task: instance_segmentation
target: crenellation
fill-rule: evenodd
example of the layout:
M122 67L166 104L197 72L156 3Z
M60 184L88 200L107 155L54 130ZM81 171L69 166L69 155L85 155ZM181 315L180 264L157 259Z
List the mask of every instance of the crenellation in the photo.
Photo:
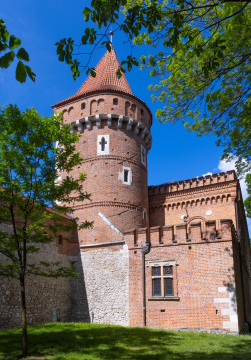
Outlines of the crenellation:
M232 171L228 171L225 173L221 173L217 174L207 175L203 177L199 177L180 181L174 182L176 181L173 181L169 183L164 184L155 186L150 186L148 187L149 191L149 196L155 196L163 193L159 190L164 188L164 193L167 194L173 192L174 192L207 186L217 184L224 182L225 183L232 181L236 181L235 170L230 170Z

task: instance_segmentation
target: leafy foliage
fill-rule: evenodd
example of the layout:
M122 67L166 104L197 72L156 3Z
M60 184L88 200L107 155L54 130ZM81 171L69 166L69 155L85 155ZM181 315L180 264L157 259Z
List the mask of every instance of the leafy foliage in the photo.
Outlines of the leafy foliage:
M30 67L24 64L22 61L29 62L29 56L24 48L20 48L21 40L13 35L9 35L9 33L7 29L4 21L0 18L0 54L5 51L5 54L0 56L0 66L3 70L9 67L16 57L19 59L16 69L16 80L22 83L26 82L27 74L34 83L36 76ZM17 54L12 50L19 48Z
M73 168L81 163L82 159L74 144L78 141L79 135L70 135L70 125L63 125L62 117L54 116L47 118L43 118L33 109L28 109L22 113L16 106L10 105L4 109L0 110L0 198L0 221L4 224L11 224L12 231L8 231L1 227L0 232L0 253L5 256L6 261L0 263L0 275L18 279L20 285L23 314L23 356L27 355L26 305L25 298L25 280L27 275L37 275L57 278L77 275L73 267L64 267L58 262L35 261L33 255L39 252L42 245L55 241L58 234L62 234L63 238L67 241L69 232L79 228L92 227L92 223L87 221L80 223L77 217L63 221L62 215L75 213L71 205L74 201L83 201L90 198L90 194L86 193L83 188L83 183L87 175L80 173L77 179L70 174ZM67 174L61 183L57 182L59 169ZM56 141L60 144L57 148L53 147ZM49 204L53 204L53 208L48 208Z

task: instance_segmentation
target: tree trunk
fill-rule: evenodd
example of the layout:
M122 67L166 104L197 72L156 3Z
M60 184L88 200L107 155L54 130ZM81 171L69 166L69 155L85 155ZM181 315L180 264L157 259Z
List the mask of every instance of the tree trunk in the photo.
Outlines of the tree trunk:
M25 286L24 275L20 276L21 292L22 310L22 345L23 343L22 350L22 355L25 359L27 357L28 353L28 345L27 326L26 305L25 288Z

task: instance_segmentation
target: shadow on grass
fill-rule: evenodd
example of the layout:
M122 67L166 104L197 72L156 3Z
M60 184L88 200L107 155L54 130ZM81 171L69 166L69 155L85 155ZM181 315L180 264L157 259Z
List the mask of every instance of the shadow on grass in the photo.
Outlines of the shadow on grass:
M215 335L202 333L178 332L160 330L156 330L145 328L131 328L116 326L109 326L89 324L48 324L44 325L34 326L29 328L29 351L30 357L34 359L73 360L81 359L90 360L107 360L120 359L143 360L170 360L225 359L229 360L238 359L251 359L251 336L245 336ZM0 359L18 359L20 354L21 342L21 329L11 329L13 330L0 331Z

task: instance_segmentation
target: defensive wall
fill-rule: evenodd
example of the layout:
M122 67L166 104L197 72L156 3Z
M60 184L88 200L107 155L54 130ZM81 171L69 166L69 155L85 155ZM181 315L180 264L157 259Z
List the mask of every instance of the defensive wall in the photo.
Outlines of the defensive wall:
M142 303L143 283L145 283L146 291L146 326L169 329L188 329L237 333L242 330L246 320L251 311L250 305L251 301L251 277L250 264L239 250L239 239L234 227L232 220L221 219L203 222L198 220L188 224L184 223L177 226L178 230L176 238L172 226L157 227L146 229L132 230L125 233L125 240L129 249L129 267L130 271L129 280L130 326L143 326L143 307ZM172 267L172 274L168 275L173 284L172 293L169 297L164 294L162 288L160 296L153 296L153 282L155 278L152 268L164 266ZM143 280L142 263L142 246L148 248L145 255L145 280Z

